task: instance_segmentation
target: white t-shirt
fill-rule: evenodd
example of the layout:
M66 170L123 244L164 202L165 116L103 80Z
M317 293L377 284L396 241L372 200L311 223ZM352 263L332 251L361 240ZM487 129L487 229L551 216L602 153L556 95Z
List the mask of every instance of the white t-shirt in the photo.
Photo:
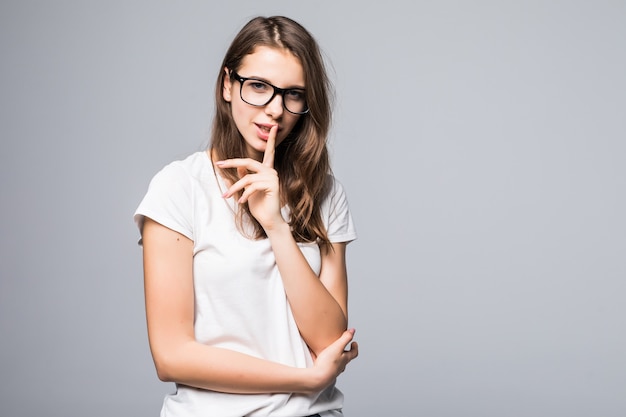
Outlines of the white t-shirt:
M135 220L141 231L145 216L193 240L193 274L195 298L195 337L198 342L229 349L290 366L303 368L313 366L309 350L300 335L285 294L281 277L268 239L252 240L245 237L237 230L234 217L235 203L233 198L225 199L221 196L227 188L222 178L216 175L207 152L197 152L183 160L170 163L154 176L146 194L135 213ZM244 395L223 393L177 385L176 393L166 396L161 413L161 417L205 417L209 416L230 417L286 417L303 416L320 413L324 416L341 416L343 394L333 386L316 396L307 396L299 394L278 394ZM331 242L349 242L357 237L343 189L333 177L329 176L332 186L322 205L322 216ZM321 264L320 250L316 243L304 243L299 246L314 271L319 275ZM282 214L289 216L286 208Z

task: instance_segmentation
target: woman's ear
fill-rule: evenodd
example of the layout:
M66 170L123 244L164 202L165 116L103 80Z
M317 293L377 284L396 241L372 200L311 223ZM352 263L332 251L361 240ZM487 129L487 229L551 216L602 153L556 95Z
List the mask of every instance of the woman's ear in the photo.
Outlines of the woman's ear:
M223 79L223 97L226 102L231 102L231 97L232 81L230 76L230 72L228 68L224 68L224 72L225 72Z

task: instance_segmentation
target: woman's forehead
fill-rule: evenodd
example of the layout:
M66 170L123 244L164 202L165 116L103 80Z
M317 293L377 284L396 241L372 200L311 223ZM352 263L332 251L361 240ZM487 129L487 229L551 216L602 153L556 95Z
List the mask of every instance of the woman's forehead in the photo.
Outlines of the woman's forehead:
M264 46L257 46L251 53L244 56L240 68L236 71L242 76L260 78L278 86L284 87L299 86L304 87L305 83L304 71L300 60L287 49Z

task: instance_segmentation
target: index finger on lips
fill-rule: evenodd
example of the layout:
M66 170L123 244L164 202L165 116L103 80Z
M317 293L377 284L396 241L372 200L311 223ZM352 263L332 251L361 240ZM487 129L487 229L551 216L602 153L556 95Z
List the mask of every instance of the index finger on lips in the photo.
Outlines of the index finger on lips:
M266 166L273 168L274 164L275 147L277 131L278 131L278 125L273 125L270 130L262 163Z

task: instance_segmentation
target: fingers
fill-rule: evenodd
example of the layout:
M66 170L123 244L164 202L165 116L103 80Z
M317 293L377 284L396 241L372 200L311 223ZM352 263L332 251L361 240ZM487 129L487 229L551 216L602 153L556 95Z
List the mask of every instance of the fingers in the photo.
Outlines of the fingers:
M335 343L339 348L340 346L343 351L344 356L348 358L348 362L357 357L358 355L358 343L353 340L355 332L355 329L347 329L342 335Z
M237 158L223 161L217 161L216 164L219 168L236 168L239 179L237 182L230 186L228 190L222 196L228 198L232 196L239 191L243 191L247 197L252 191L275 188L274 184L277 178L277 172L272 168L266 167L261 163L255 160L247 158Z
M246 200L249 195L256 191L269 189L271 186L268 182L263 179L263 177L257 174L250 174L243 168L238 168L237 171L241 179L236 182L223 193L223 198L230 198L238 192L243 192L239 202L242 203Z
M346 330L338 341L341 341L343 347L344 353L347 353L350 358L350 360L358 356L358 343L353 340L355 332L355 328Z
M349 354L348 355L350 361L358 356L359 351L357 342L353 341L350 345L350 349L348 351L344 351Z
M315 366L322 371L325 376L327 383L334 381L340 374L344 372L349 363L358 356L358 343L352 340L355 333L354 329L348 329L334 342L321 352L315 359Z
M278 130L278 125L273 125L270 130L262 162L249 158L236 158L214 162L220 168L236 168L239 179L236 183L231 185L227 191L223 194L223 198L229 198L241 190L242 194L238 201L240 204L246 202L254 192L264 190L268 195L273 194L277 195L278 189L278 183L277 172L273 169L274 163L276 138Z
M236 168L237 170L238 177L241 179L246 175L248 174L248 170L244 167L240 167L242 166Z
M269 167L273 168L274 164L275 148L276 137L278 129L278 125L275 125L270 128L269 136L267 141L263 159L262 164Z
M352 341L349 346L349 348L344 349L342 355L342 359L343 365L339 369L338 375L344 372L347 365L354 359L358 357L358 342Z
M355 333L355 329L346 329L342 334L334 343L328 347L332 346L334 350L335 349L347 350L347 345L351 342L353 338Z
M251 175L235 184L228 193L233 194L238 189L243 189L243 192L241 196L238 201L238 203L242 204L246 202L252 194L258 191L262 191L263 192L271 188L271 184L265 182L254 180L255 175Z
M215 164L220 168L243 168L250 171L254 171L258 172L262 169L262 165L257 161L253 159L249 158L232 158L234 159L229 159L221 161L217 161Z
M337 342L339 343L343 343L343 346L345 346L354 338L355 330L355 329L351 328L353 329L347 329L338 340Z

